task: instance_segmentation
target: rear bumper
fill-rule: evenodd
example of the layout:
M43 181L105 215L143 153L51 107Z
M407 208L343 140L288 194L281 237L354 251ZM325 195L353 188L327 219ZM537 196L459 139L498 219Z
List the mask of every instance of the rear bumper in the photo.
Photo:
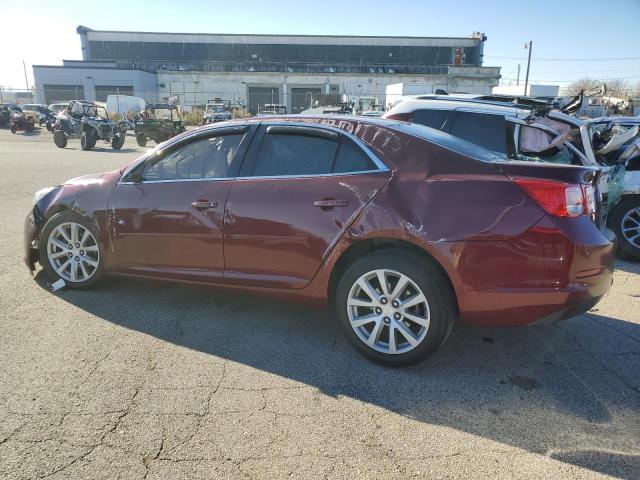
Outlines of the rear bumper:
M600 231L592 224L570 223L568 229L564 224L559 229L557 220L546 217L535 227L518 238L488 245L483 242L466 242L457 269L464 286L462 295L458 294L461 322L472 325L507 326L537 324L548 324L575 316L590 310L610 290L613 280L616 244L615 235L609 230Z

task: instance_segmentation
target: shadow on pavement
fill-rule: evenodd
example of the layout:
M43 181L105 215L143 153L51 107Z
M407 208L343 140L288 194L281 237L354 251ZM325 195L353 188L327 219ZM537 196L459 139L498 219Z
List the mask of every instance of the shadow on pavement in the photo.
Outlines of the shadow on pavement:
M640 474L638 450L640 430L636 417L640 411L640 325L594 314L585 315L553 326L521 328L456 328L447 343L433 357L419 365L403 369L384 368L362 358L346 343L328 311L288 305L251 296L230 295L212 288L118 279L95 291L64 291L56 293L60 298L109 322L191 349L217 356L318 388L327 395L352 397L424 423L446 426L604 473L625 477ZM45 275L40 271L35 280L48 291Z

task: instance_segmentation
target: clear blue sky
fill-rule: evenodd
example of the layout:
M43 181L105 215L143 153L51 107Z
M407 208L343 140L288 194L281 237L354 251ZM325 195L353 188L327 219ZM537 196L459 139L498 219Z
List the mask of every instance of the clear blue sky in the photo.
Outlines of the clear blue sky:
M435 1L403 0L361 0L281 1L274 0L202 1L187 0L159 1L136 0L99 2L90 0L27 1L3 0L0 9L3 20L3 41L0 50L0 86L25 87L22 60L26 61L30 84L32 80L30 64L59 64L62 59L80 59L79 38L74 28L81 24L94 29L187 32L238 33L444 36L465 36L474 31L486 32L485 66L501 66L504 80L515 79L517 64L526 67L525 41L533 40L533 55L530 78L535 82L555 83L562 85L581 77L614 78L623 77L633 84L640 83L640 0L526 1L464 0ZM37 32L49 32L48 37L38 37ZM550 61L555 58L584 60Z

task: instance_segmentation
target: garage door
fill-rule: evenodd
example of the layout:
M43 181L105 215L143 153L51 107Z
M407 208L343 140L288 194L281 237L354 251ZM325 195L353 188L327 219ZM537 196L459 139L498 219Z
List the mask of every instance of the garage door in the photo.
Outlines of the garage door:
M320 88L292 88L292 97L291 102L292 106L291 113L297 114L312 107L312 101L317 100L323 90Z
M248 87L248 107L250 112L255 115L256 114L263 109L265 104L278 104L282 102L280 100L279 87Z
M49 85L45 84L44 89L45 103L49 104L57 102L63 102L73 100L84 100L84 89L82 85Z

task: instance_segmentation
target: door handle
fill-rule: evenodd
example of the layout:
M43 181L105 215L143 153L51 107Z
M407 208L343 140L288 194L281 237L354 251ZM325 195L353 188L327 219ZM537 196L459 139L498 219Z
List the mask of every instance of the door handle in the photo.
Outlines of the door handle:
M204 200L202 201L193 201L191 205L198 210L208 210L217 207L217 202L212 202Z
M345 200L340 200L332 198L327 198L329 199L324 199L314 202L313 205L322 209L325 210L333 209L337 207L346 207L349 203Z

